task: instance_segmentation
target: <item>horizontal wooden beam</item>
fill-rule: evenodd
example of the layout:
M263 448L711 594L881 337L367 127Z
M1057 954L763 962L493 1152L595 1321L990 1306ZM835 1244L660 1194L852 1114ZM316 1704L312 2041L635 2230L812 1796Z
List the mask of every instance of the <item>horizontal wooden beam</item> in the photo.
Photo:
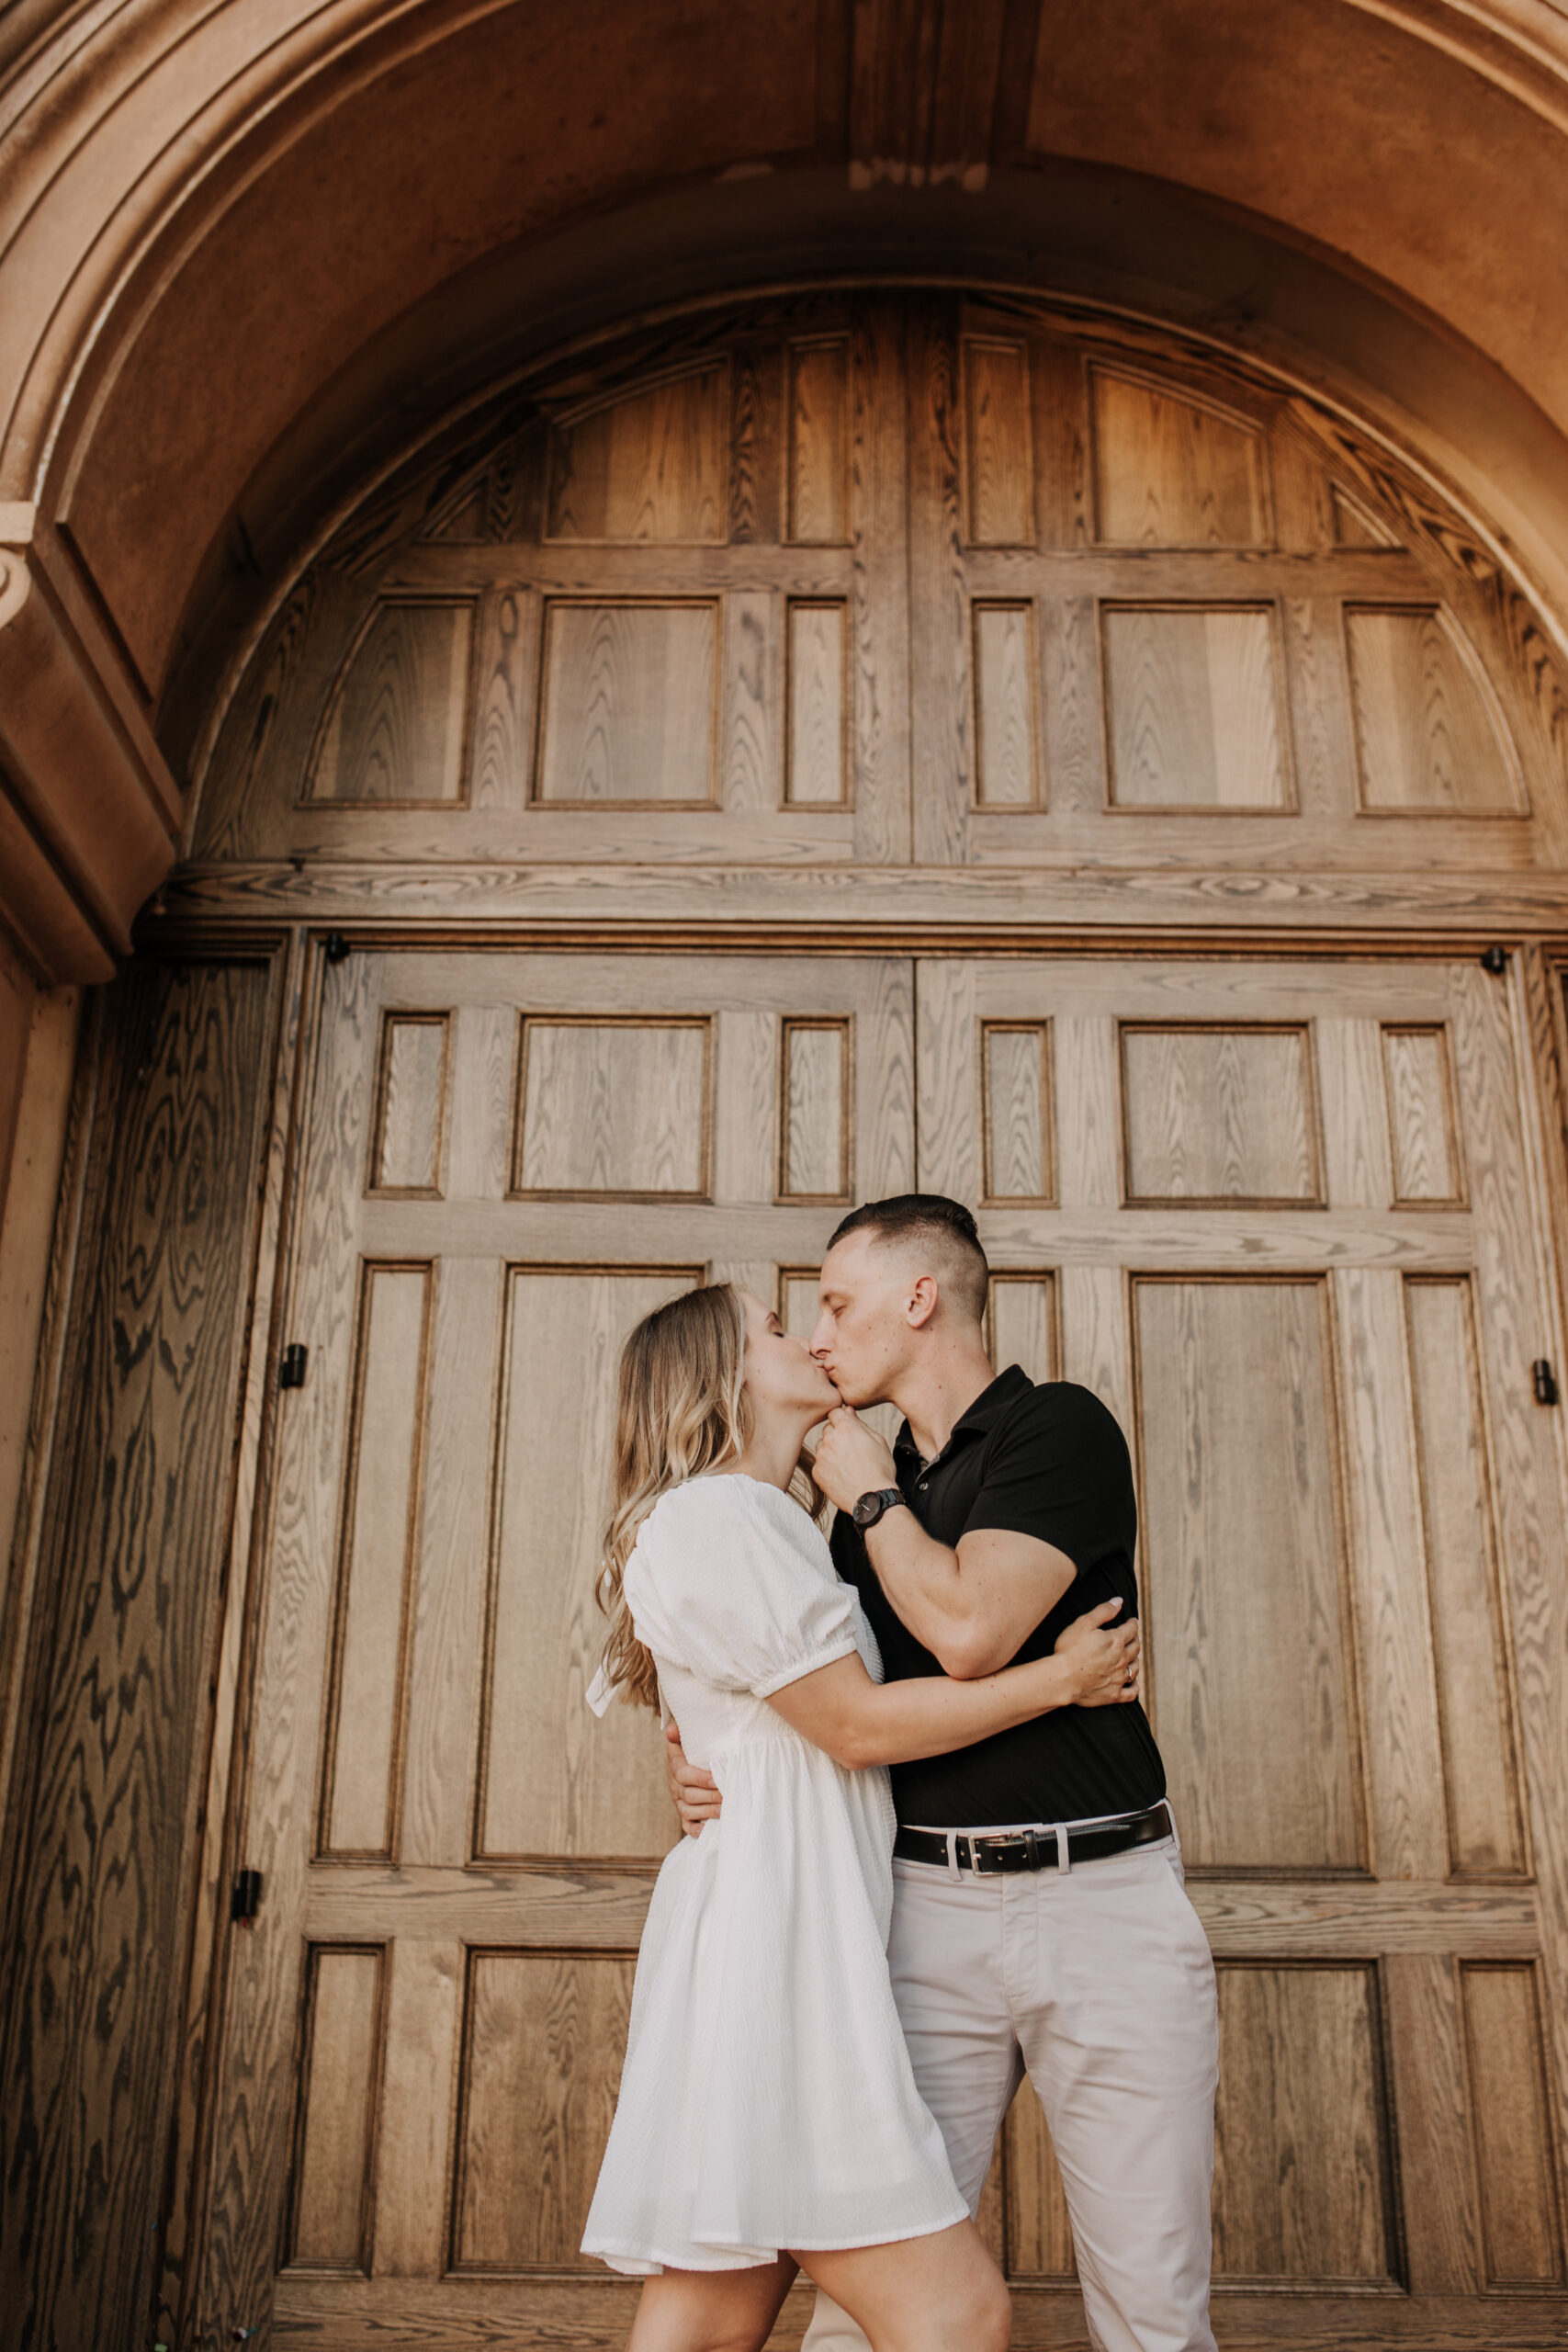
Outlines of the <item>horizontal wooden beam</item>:
M1344 873L1122 867L757 867L697 864L632 867L575 864L301 860L181 866L137 940L233 938L238 927L318 923L362 927L366 942L445 932L543 944L717 945L727 936L754 951L829 949L853 940L859 952L1056 952L1078 940L1126 952L1143 941L1164 954L1223 935L1226 954L1290 938L1292 950L1317 938L1335 952L1371 952L1361 942L1393 935L1404 956L1420 935L1460 942L1557 937L1568 933L1568 870Z

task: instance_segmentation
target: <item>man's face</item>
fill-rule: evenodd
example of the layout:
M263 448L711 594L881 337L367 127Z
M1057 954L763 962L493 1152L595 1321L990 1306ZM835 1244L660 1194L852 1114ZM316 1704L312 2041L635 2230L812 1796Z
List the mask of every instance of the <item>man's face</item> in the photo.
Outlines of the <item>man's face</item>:
M811 1352L825 1368L847 1405L858 1408L887 1399L901 1370L907 1365L913 1334L907 1314L912 1294L907 1251L878 1245L872 1232L863 1228L846 1237L827 1254L819 1279L819 1316L811 1339Z

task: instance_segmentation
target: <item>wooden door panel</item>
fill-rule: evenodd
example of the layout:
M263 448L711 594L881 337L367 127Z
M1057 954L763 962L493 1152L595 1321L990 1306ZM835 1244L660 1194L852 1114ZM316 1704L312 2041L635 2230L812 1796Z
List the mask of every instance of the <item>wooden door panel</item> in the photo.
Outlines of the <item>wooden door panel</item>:
M1003 1137L1034 1120L1011 1040L1031 1037L1054 1105L1055 1190L981 1198L999 1363L1009 1283L1054 1278L1063 1372L1097 1388L1135 1438L1143 1514L1142 1580L1151 1698L1197 1903L1220 1962L1224 2029L1215 2199L1219 2334L1275 2341L1285 2306L1305 2340L1459 2342L1470 2329L1529 2333L1562 2276L1557 2138L1545 2125L1563 2067L1562 1789L1539 1641L1563 1570L1556 1419L1534 1403L1529 1365L1551 1330L1509 991L1472 964L1148 960L924 961L918 971L921 1184L974 1199ZM1053 2195L1038 2145L1010 2126L1002 2188L1014 2276L1045 2282ZM1055 2301L1020 2299L1019 2342L1055 2341ZM1009 1086L997 1085L996 1040L1015 1057Z
M438 2342L491 2326L475 2295L511 2279L513 2318L535 2314L570 2277L580 2339L611 2342L625 2299L576 2250L615 2097L635 1951L653 1872L674 1835L656 1719L618 1706L598 1723L583 1702L604 1635L593 1599L621 1337L645 1312L698 1280L729 1274L773 1298L815 1263L852 1186L906 1191L914 1179L912 971L897 959L550 956L495 953L360 953L321 969L288 1317L311 1351L305 1389L288 1394L279 1427L256 1715L276 1727L251 1788L246 1851L267 1892L232 1978L217 2193L254 2300L275 2291L280 2319L310 2312L334 2343L377 2323L380 2282L420 2287ZM1044 1305L1023 1301L1019 1327L1042 1345Z
M1143 1555L1152 1707L1165 1732L1172 1792L1190 1867L1228 1871L1347 1872L1365 1867L1365 1832L1336 1466L1338 1422L1325 1283L1222 1276L1205 1281L1134 1280L1134 1296L1138 1448L1144 1490Z
M614 1345L643 1316L702 1278L702 1269L559 1269L529 1265L506 1269L502 1401L499 1409L475 1860L491 1863L582 1856L658 1860L670 1846L669 1805L658 1770L659 1727L646 1713L617 1707L599 1724L584 1704L604 1638L592 1589L614 1427Z
M1214 2267L1216 2280L1251 2279L1326 2286L1395 2281L1399 2267L1376 1965L1265 1965L1230 1961L1218 1967L1222 2083L1216 2110Z

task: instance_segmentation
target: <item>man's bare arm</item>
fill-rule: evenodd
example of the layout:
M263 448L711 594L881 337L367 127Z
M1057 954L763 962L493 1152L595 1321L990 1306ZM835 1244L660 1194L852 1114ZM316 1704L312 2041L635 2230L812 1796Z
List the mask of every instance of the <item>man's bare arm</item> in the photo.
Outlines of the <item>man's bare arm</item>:
M968 1679L996 1672L1006 1665L1073 1583L1077 1570L1066 1554L1031 1536L1011 1531L982 1530L962 1536L956 1549L942 1544L922 1529L911 1510L891 1509L866 1535L868 1553L887 1599L901 1620L953 1679ZM840 1510L850 1510L861 1494L897 1483L893 1457L885 1442L844 1408L827 1424L816 1455L817 1482Z

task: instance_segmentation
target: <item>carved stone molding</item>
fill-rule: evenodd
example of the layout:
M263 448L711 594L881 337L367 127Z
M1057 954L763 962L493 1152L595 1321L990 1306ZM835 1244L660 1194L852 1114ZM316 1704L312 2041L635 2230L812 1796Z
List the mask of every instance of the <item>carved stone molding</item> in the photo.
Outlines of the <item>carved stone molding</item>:
M93 610L59 538L39 530L33 508L14 504L0 508L0 917L43 984L107 978L130 945L130 921L172 859L179 821L178 792L130 686L109 632Z

